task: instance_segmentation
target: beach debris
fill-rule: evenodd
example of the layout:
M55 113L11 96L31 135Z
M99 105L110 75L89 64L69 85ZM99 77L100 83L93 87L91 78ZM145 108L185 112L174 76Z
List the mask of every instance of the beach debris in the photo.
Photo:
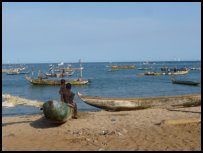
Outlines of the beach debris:
M123 132L126 133L128 132L128 129L127 131L124 127L123 130Z
M111 121L116 121L116 119L114 118L112 118Z
M161 125L176 125L180 124L195 123L201 123L201 118L182 118L184 119L170 120L165 120L161 121Z
M108 135L112 135L116 133L115 131L110 131L112 132L108 133Z
M108 145L110 143L108 142L102 142L103 145Z
M88 138L84 139L87 141L91 141L92 140Z
M123 135L119 132L115 133L119 136L121 136Z
M101 147L101 146L94 143L98 142L93 139L85 138L86 142L87 140L87 145L93 145L97 147Z
M114 131L105 130L103 131L102 131L101 135L113 135L117 133L117 132L113 130Z
M97 151L105 151L103 150L105 149L101 148Z
M102 131L103 136L104 135L106 135L110 132L107 130L106 130Z

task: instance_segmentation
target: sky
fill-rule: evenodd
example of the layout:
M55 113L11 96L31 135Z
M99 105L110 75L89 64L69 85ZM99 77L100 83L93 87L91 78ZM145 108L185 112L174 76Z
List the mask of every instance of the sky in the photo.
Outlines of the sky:
M67 63L74 62L78 62L81 58L83 62L123 62L150 61L201 60L201 2L139 2L49 2L2 2L2 64L15 63L56 63L63 62Z

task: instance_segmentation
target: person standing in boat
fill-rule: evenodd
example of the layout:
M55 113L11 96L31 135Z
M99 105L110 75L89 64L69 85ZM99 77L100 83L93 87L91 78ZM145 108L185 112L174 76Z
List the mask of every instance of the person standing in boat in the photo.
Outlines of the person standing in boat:
M64 95L66 90L65 81L64 79L61 79L61 87L59 91L59 93L61 96L61 102L64 102Z
M62 72L61 77L64 77L65 71L65 69L62 69Z
M40 80L44 79L43 78L43 73L41 71L40 76Z
M74 114L73 114L72 118L77 119L77 106L75 102L73 101L75 94L76 93L71 92L71 85L72 84L68 83L66 84L66 88L64 96L64 101L65 103L73 105L74 110Z

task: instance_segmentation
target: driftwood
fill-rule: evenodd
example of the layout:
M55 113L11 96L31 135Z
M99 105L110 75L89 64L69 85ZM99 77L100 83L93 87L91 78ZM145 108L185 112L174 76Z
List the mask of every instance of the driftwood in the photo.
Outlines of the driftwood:
M17 105L24 105L36 107L40 109L43 107L44 102L36 101L37 100L32 100L21 98L17 96L12 96L8 94L2 94L2 99L3 97L6 101L2 103L2 107L7 108L12 108L16 106Z

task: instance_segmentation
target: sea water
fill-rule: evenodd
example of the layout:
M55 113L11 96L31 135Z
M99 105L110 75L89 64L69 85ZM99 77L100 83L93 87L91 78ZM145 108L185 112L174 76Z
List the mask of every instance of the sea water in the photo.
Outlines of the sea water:
M201 70L190 70L188 74L184 75L180 75L172 76L168 75L162 76L152 76L136 75L139 73L145 73L147 70L139 70L139 68L153 68L147 71L156 72L161 72L161 67L165 66L171 68L178 67L176 68L188 67L186 68L195 67L201 67L201 61L179 61L173 62L168 61L166 62L157 62L146 64L142 64L145 62L124 62L102 63L82 63L82 67L84 67L82 74L82 79L86 80L90 79L92 81L86 85L72 85L72 90L75 94L74 100L77 104L79 111L98 111L102 109L91 106L85 103L77 96L77 92L90 96L113 97L143 97L166 96L184 95L201 93L201 84L194 86L175 84L172 83L172 77L178 80L201 81ZM7 75L6 73L2 73L2 94L8 94L22 98L23 98L45 102L49 100L60 100L59 90L61 86L33 85L26 79L24 74L14 75ZM15 116L37 114L42 114L43 112L37 108L28 106L17 106L14 108L2 108L2 116ZM48 72L50 64L57 65L57 63L51 63L41 64L24 64L28 69L30 73L26 75L32 78L37 78L40 72ZM106 66L110 65L126 66L135 64L135 69L119 69L116 71L111 72L109 67ZM65 79L77 79L81 76L81 71L76 70L73 75ZM9 68L9 66L15 67L19 67L19 64L2 64L2 68ZM73 69L80 67L80 63L70 63ZM49 78L52 79L61 79L59 78ZM67 66L67 62L63 65ZM2 97L2 102L5 101Z

